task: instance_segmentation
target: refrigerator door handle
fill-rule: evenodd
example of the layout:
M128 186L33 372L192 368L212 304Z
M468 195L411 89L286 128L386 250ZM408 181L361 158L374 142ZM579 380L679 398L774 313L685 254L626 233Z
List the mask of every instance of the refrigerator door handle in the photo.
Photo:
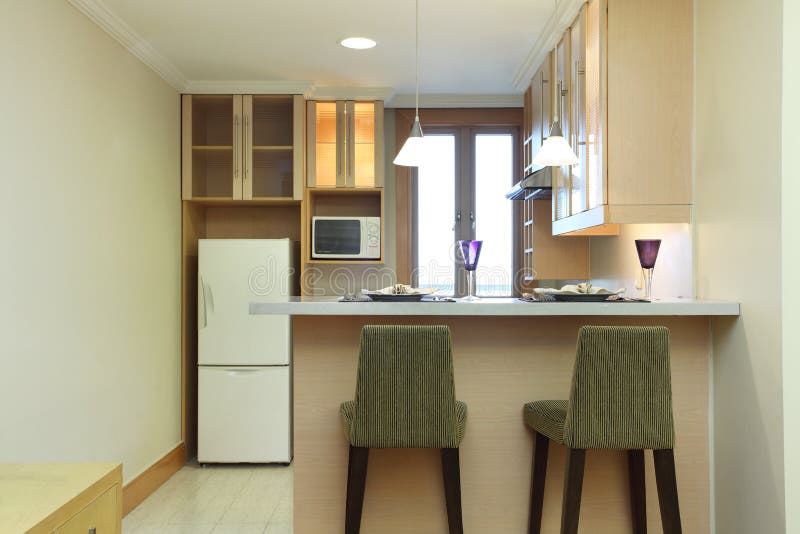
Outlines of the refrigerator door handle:
M198 328L205 328L208 323L208 306L210 305L212 313L214 310L213 294L210 287L204 283L203 275L199 275L199 285L198 298L200 302L198 304Z
M226 374L233 376L239 376L246 375L259 372L261 369L226 369Z

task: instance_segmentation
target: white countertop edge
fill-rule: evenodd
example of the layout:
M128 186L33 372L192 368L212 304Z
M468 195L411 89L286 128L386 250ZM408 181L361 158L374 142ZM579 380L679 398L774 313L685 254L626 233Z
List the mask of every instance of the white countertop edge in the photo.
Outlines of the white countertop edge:
M574 303L566 302L524 302L510 298L488 298L475 302L338 302L337 297L292 297L290 301L274 302L251 302L249 308L250 315L361 316L402 316L406 315L429 316L738 316L740 312L740 303L720 301L704 301L688 299L670 299L658 300L651 303L625 302Z

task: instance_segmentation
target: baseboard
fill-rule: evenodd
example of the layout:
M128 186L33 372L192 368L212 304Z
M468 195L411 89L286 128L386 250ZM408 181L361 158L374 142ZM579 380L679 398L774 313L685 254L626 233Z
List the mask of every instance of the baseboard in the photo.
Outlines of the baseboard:
M150 467L123 487L123 516L126 515L163 484L185 464L186 454L185 443L181 443Z

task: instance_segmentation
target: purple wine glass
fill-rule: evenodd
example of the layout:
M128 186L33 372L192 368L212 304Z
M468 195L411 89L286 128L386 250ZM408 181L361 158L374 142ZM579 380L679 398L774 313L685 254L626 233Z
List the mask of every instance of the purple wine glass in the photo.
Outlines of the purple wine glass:
M475 279L477 267L483 242L479 240L459 240L458 246L465 270L467 271L468 285L468 295L462 300L472 301L480 299L475 295Z
M635 240L636 248L642 270L645 287L645 297L647 301L652 300L652 281L654 268L660 247L661 241L660 239Z

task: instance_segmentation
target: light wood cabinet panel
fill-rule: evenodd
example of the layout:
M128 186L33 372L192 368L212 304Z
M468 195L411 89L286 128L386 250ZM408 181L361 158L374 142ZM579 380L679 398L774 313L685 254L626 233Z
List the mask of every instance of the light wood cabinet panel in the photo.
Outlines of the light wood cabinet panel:
M118 517L116 506L118 486L115 486L105 492L63 525L55 530L55 534L111 534L118 533L117 527Z
M589 0L555 50L557 80L568 87L563 125L564 134L579 157L579 164L554 175L553 234L587 235L589 227L593 235L613 235L619 233L619 223L648 223L689 222L691 195L691 125L693 70L692 55L693 37L691 0L663 3L632 0Z
M122 466L118 464L78 463L50 463L46 464L0 464L0 532L24 532L32 534L56 533L61 534L120 534L122 510Z
M302 200L304 101L302 95L182 95L182 195L184 200Z
M384 159L383 140L383 103L351 101L321 102L309 101L307 107L307 186L311 188L374 188L383 186Z
M662 2L634 0L608 0L608 53L609 203L616 205L691 205L691 155L693 68L693 3L689 0Z

